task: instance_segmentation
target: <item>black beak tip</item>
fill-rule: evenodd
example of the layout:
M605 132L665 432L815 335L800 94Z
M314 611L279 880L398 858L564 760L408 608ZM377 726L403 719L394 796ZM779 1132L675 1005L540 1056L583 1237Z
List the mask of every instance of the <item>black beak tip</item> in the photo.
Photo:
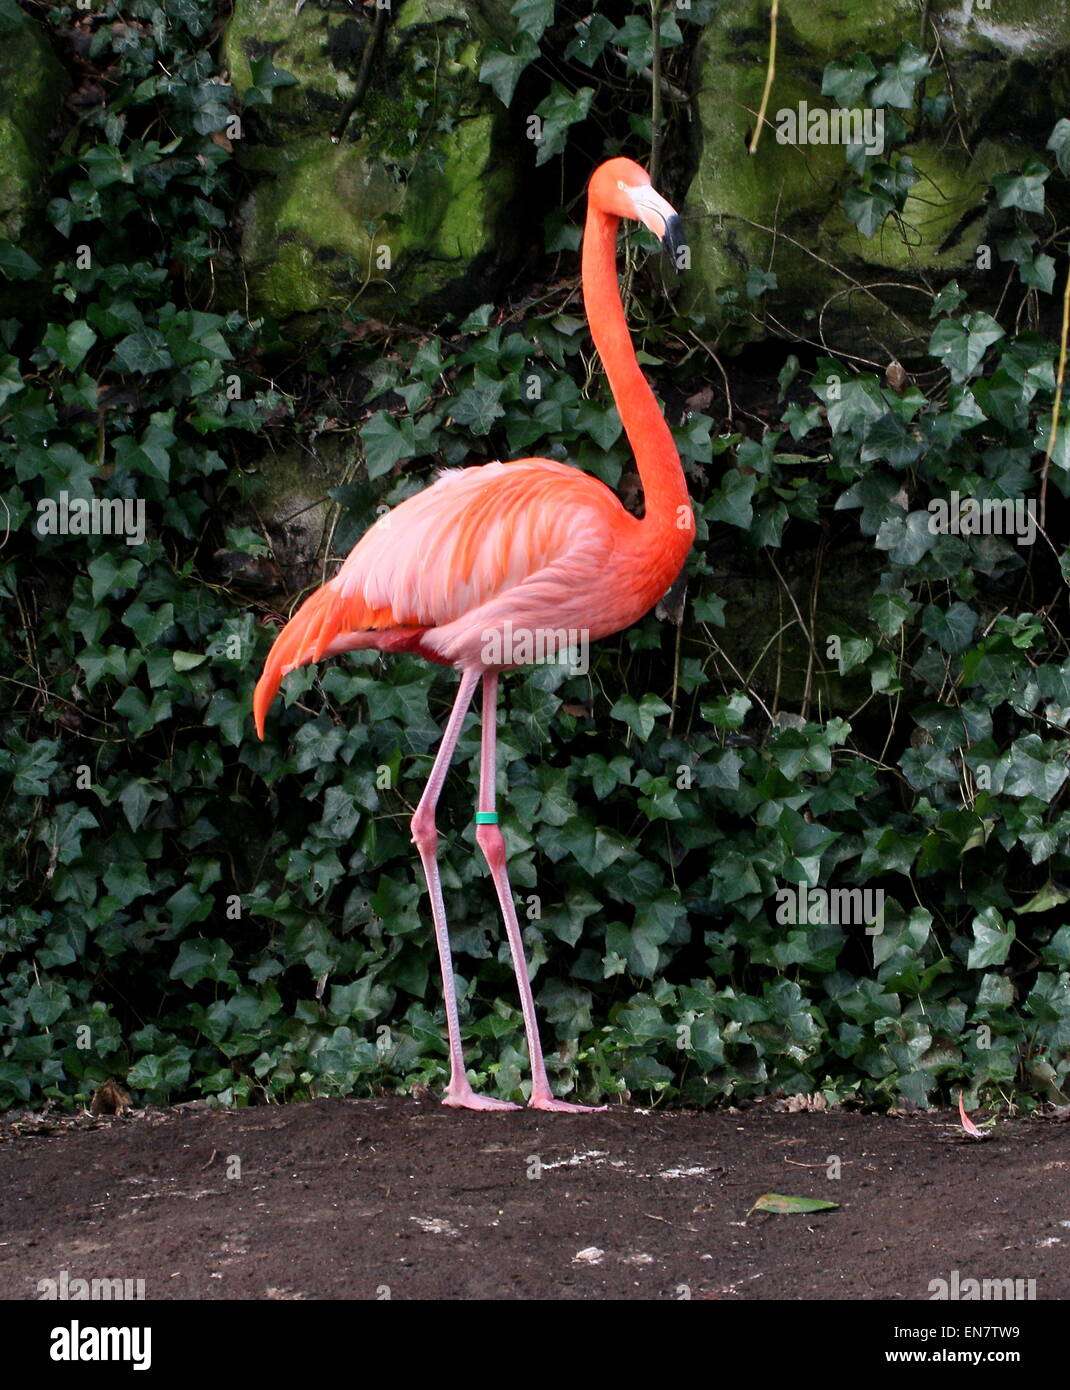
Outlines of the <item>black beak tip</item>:
M668 219L662 239L663 246L669 254L675 270L679 271L682 267L679 252L687 245L681 220L679 216L674 214Z

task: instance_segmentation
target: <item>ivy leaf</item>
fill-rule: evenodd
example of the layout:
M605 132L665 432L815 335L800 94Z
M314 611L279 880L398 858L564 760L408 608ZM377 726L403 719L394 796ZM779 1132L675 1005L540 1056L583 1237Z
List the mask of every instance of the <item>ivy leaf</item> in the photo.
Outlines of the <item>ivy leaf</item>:
M237 986L240 982L235 972L228 966L233 953L232 947L222 939L209 940L201 938L195 938L182 943L175 961L170 970L170 978L182 980L189 988L206 979L227 983Z
M26 386L20 371L18 360L11 355L0 359L0 407L4 404L9 397L22 391Z
M474 435L483 436L489 432L495 420L505 416L505 409L499 401L507 383L487 377L477 367L474 372L474 384L462 391L451 407L452 418L459 423L468 426Z
M252 84L242 92L242 100L246 106L265 105L272 104L275 89L298 85L299 79L292 73L283 69L276 68L270 56L265 55L252 61L250 65ZM202 133L209 133L210 129L222 128L217 126L210 126ZM211 84L221 91L226 91L218 84ZM224 110L224 118L229 114Z
M931 352L942 361L949 371L954 382L960 383L975 375L988 348L1004 336L1004 330L991 316L983 312L975 312L958 319L939 323L931 336L929 347Z
M513 687L509 699L509 717L511 727L522 733L531 748L538 748L549 740L553 718L561 704L560 700L550 692L540 688L530 679Z
M85 152L81 157L81 161L87 172L90 182L95 189L102 189L116 182L132 182L132 171L129 165L125 163L118 148L108 145L100 145Z
M47 796L49 792L49 780L59 765L57 757L60 746L57 741L42 739L29 743L16 733L12 732L7 735L7 748L0 750L0 770L14 774L13 789L17 796Z
M165 336L156 329L147 327L124 337L115 347L115 356L121 370L148 375L172 367L173 361Z
M614 42L623 50L626 61L626 70L629 77L634 77L652 63L653 35L650 20L644 15L632 13L628 15L618 30ZM666 30L662 28L662 40L664 45L667 37ZM666 8L663 25L671 12Z
M69 1008L71 1002L68 993L56 984L50 983L44 986L35 983L28 992L27 997L28 1012L33 1021L38 1027L46 1029L55 1024Z
M24 280L31 279L41 272L41 267L30 255L6 238L0 238L0 272L9 280Z
M696 621L703 623L709 623L718 627L724 627L726 623L725 610L725 600L713 595L699 595L692 603L691 607Z
M671 707L654 694L646 693L638 703L631 695L622 696L614 705L610 711L610 716L626 723L640 740L646 742L654 728L658 718L671 712Z
M1038 253L1035 257L1020 264L1018 273L1021 281L1026 286L1039 289L1045 293L1051 294L1054 285L1055 275L1055 260L1047 253Z
M602 450L609 451L622 433L622 421L615 405L604 406L592 401L583 401L579 408L576 421L578 428L585 430Z
M956 602L945 610L935 605L928 605L923 612L921 623L922 630L937 641L944 651L953 654L961 653L972 641L978 620L976 613L966 603Z
M889 106L900 109L908 109L914 105L916 87L931 71L926 54L907 41L899 46L892 63L883 66L870 94L870 101L873 107Z
M129 780L118 796L131 829L136 831L140 828L151 805L155 802L165 800L167 795L165 789L153 785L143 778Z
M54 819L47 822L40 836L43 843L56 846L58 862L66 864L73 862L82 855L82 830L99 828L99 821L87 808L71 803L62 803L57 807Z
M592 87L582 87L570 94L559 82L553 82L550 94L536 108L536 114L541 117L543 123L541 137L537 147L536 165L541 165L565 150L569 127L587 117L596 90Z
M747 715L752 707L752 699L741 693L719 696L715 701L701 705L701 715L717 728L731 730L737 730L743 727Z
M506 107L511 104L517 83L524 70L539 56L538 44L525 37L517 45L516 50L508 51L498 49L489 51L480 68L479 80L490 87Z
M744 530L750 527L753 512L752 500L757 484L757 478L752 474L744 474L732 468L723 476L720 488L714 490L713 499L705 509L707 518L724 522Z
M1054 152L1060 172L1065 176L1070 176L1070 119L1062 117L1057 122L1046 145L1047 149Z
M165 1097L175 1090L186 1085L189 1079L191 1050L183 1046L175 1046L165 1055L149 1054L139 1058L127 1074L127 1084L133 1088L145 1091L154 1096Z
M133 738L140 738L157 724L171 717L173 705L171 697L165 690L155 695L151 702L146 697L142 690L136 685L129 685L115 702L113 707L116 712L130 720L130 732Z
M967 299L967 293L961 289L956 280L950 280L934 297L929 316L932 319L951 314Z
M246 733L250 716L246 702L237 699L229 690L215 690L202 719L206 727L218 728L225 742L236 747L242 743Z
M778 286L778 278L775 273L756 268L750 268L746 274L745 289L748 298L753 300L761 297L770 290L775 290Z
M873 653L874 645L870 638L849 633L844 633L840 641L840 655L838 661L838 667L840 674L848 674L857 667L864 664Z
M536 44L553 19L555 5L553 0L515 0L510 12L517 19L517 32L528 35Z
M100 603L109 593L126 591L136 584L143 567L141 562L137 557L110 550L94 557L87 568L91 581L93 602Z
M896 204L892 197L884 190L878 189L868 191L851 185L846 191L843 201L844 212L850 221L855 224L861 234L867 238L872 238L882 225L887 215L896 209Z
M360 436L364 447L367 472L369 479L374 479L389 472L401 461L415 456L417 451L412 420L405 417L397 422L387 411L378 411L361 427Z
M298 84L298 78L292 73L283 69L276 68L270 56L265 55L252 61L250 65L251 76L256 87L267 88L287 87Z
M967 965L970 970L986 969L991 966L1004 964L1015 935L1013 927L1008 927L999 912L993 907L988 907L975 917L972 924L974 943L969 951Z
M1054 884L1049 882L1029 899L1025 904L1017 909L1018 915L1046 912L1065 903L1070 900L1070 893ZM1061 932L1067 932L1068 928L1061 928Z
M848 109L859 106L866 88L877 77L877 71L870 58L862 53L858 53L848 62L833 60L826 65L823 76L821 94L832 98L837 107Z
M1034 158L1027 161L1024 171L1018 174L996 175L992 180L992 185L997 194L999 208L1018 208L1029 213L1043 213L1045 205L1044 184L1051 172L1040 160Z
M1033 248L1038 240L1036 233L1019 228L1012 236L1000 240L997 244L997 249L1001 260L1010 261L1021 264L1034 258Z
M565 51L565 59L576 59L589 68L593 67L601 55L606 45L617 33L616 26L604 14L592 13L577 21L575 27L576 37L571 40Z
M1051 741L1044 741L1039 735L1031 734L1015 740L1011 747L1011 757L1004 785L1005 794L1018 797L1034 796L1048 803L1052 799L1070 775L1058 745Z
M914 512L907 515L896 508L895 513L880 523L874 543L877 549L888 551L893 564L906 567L915 565L933 548L938 538L930 529L931 515L927 512Z
M869 615L877 624L883 634L889 638L896 635L913 610L913 606L909 600L897 594L877 594L871 597L869 604Z
M85 320L78 319L66 325L49 324L43 339L44 346L52 351L63 366L71 371L78 367L97 340L97 334Z

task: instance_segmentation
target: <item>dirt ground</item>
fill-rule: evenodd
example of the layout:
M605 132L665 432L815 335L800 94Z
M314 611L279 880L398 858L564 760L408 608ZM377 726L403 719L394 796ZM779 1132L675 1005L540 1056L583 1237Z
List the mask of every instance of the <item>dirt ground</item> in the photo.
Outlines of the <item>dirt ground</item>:
M146 1299L716 1299L720 1300L929 1299L935 1278L1034 1280L1037 1300L1070 1299L1070 1126L1050 1120L1004 1121L985 1142L965 1138L952 1115L883 1117L846 1113L784 1113L768 1102L738 1115L620 1110L581 1115L451 1112L429 1099L327 1100L227 1112L191 1105L112 1118L13 1116L0 1120L0 1299L34 1299L42 1279L144 1279ZM807 1215L748 1214L756 1198L769 1192L835 1201L838 1209Z

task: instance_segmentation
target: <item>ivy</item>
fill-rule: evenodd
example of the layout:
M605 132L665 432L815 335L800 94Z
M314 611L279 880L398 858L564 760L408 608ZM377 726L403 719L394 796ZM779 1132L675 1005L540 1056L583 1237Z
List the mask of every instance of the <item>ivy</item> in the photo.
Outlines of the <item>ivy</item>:
M154 1103L199 1094L227 1103L442 1084L445 1066L435 948L408 827L456 686L452 672L364 651L289 674L261 745L250 729L251 690L277 627L309 576L283 563L285 527L263 510L258 475L277 447L340 442L345 469L327 487L333 557L441 467L530 452L570 460L629 496L630 451L570 291L534 305L482 304L457 325L384 334L357 313L302 347L211 297L212 271L228 256L236 184L224 132L235 102L206 48L216 7L190 0L167 11L133 0L120 20L47 9L59 44L83 21L110 93L64 131L49 179L49 255L0 243L0 271L34 311L0 325L0 487L11 532L0 587L5 724L0 760L0 1102L79 1104L110 1074ZM592 648L589 673L544 666L508 678L500 735L502 819L555 1083L594 1099L622 1093L706 1105L779 1089L876 1104L935 1104L964 1088L1029 1104L1069 1082L1070 938L1063 923L1070 870L1070 656L1062 562L1070 473L1064 421L1049 466L1047 544L969 524L981 505L1037 503L1056 386L1056 345L999 305L975 306L953 281L934 294L927 361L898 387L869 369L798 350L779 375L780 401L729 434L682 348L704 325L670 313L641 322L642 346L687 470L699 527L681 628L655 615ZM622 80L631 94L619 128L646 115L649 14L578 16L547 0L519 0L480 74L497 99L543 121L534 163L608 118ZM468 1064L504 1094L520 1093L524 1035L496 905L471 828L480 734L466 723L439 810ZM941 119L926 58L906 43L889 60L860 56L827 68L824 89L838 104L883 103L891 145L878 160L853 156L855 222L875 233L909 198L917 173L899 149L915 119ZM1065 118L1039 153L987 191L1005 222L997 251L1031 294L1048 293L1065 250L1047 205L1067 174ZM41 503L62 494L91 503L145 503L143 535L38 531ZM768 648L746 660L746 574L782 575ZM678 81L708 5L662 15L663 71ZM255 68L253 105L290 81L265 58ZM577 245L572 210L548 226L548 256ZM758 267L746 281L752 301L777 287ZM833 921L834 894L855 894L858 912ZM880 892L880 924L859 916ZM341 381L367 383L343 404Z

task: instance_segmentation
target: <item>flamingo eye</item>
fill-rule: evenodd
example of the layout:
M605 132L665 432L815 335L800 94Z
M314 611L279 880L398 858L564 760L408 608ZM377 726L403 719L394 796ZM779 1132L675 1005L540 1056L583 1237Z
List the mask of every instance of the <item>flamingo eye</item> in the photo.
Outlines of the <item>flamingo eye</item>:
M626 190L627 186L624 180L618 180L617 186L619 190Z

